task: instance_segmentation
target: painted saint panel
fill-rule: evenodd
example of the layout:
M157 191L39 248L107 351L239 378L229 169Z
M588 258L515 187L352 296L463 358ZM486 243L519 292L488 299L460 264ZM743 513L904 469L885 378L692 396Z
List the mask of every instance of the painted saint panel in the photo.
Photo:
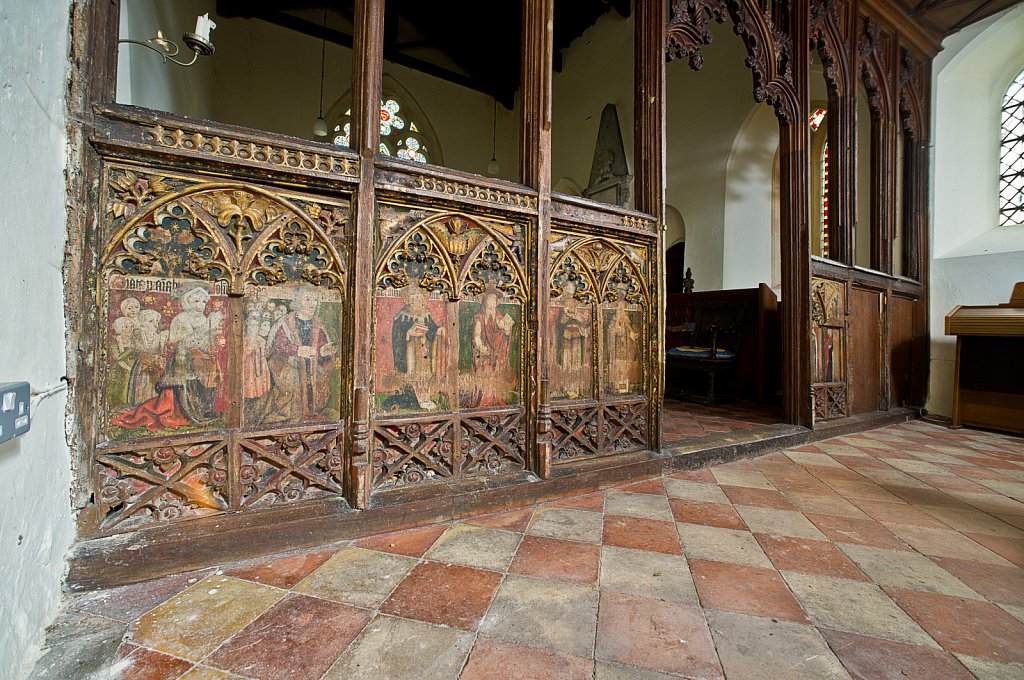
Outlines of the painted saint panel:
M508 300L496 287L488 286L478 295L459 302L459 404L462 409L508 406L521 404L518 379L520 357L521 304Z
M106 422L110 439L185 433L223 428L230 401L228 385L228 341L225 315L227 303L226 285L192 280L115 274L110 276L107 291L107 351L108 370Z
M433 294L415 279L411 284L401 288L378 289L376 296L376 356L375 375L377 412L388 414L446 411L454 408L453 389L449 376L451 337L448 307L455 307L438 294Z
M551 397L553 401L588 399L593 398L593 306L582 302L574 296L574 289L569 285L563 295L552 299L549 311L549 324L548 337L552 338L554 354L549 376Z
M602 395L607 396L621 396L643 393L642 374L643 343L642 328L643 310L640 305L632 304L620 299L616 302L601 304L602 352Z
M250 286L246 288L242 369L243 425L250 426L290 423L336 421L341 419L342 370L339 352L342 313L341 290L302 283L268 287Z

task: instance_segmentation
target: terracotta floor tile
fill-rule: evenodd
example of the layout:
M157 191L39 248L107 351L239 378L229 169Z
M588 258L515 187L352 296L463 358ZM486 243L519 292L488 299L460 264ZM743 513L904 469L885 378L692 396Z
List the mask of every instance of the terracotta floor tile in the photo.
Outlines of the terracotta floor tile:
M1009 561L1015 564L1019 567L1024 567L1024 540L974 533L963 532L965 536L979 543Z
M807 518L832 541L839 543L850 543L897 550L910 550L896 535L874 520L807 513Z
M533 648L500 640L481 637L474 648L460 680L590 680L593 675L593 661L562 652Z
M973 676L951 654L929 647L892 641L822 628L821 632L846 669L855 680L952 680L972 680Z
M669 499L674 521L679 522L741 530L745 530L746 526L734 508L729 505L674 498Z
M354 680L358 678L388 680L456 680L466 661L473 643L473 634L462 630L379 614L366 627L325 676L323 680Z
M905 503L879 502L870 500L856 499L852 502L873 519L879 522L887 522L943 529L947 527L935 518L919 509Z
M121 660L117 667L119 671L117 676L118 680L173 680L178 678L192 667L193 663L141 647L136 647Z
M538 578L592 586L597 583L601 550L599 546L595 545L536 536L525 536L508 572Z
M80 611L95 614L126 623L130 622L213 573L213 568L204 570L182 573L158 579L89 594L81 597L74 602L74 608Z
M695 481L710 483L717 483L709 468L701 468L699 469L680 471L667 476L670 478L682 480Z
M416 566L381 607L381 611L402 617L474 631L487 610L501 581L501 574L466 567L425 562Z
M228 672L202 666L196 666L179 678L179 680L240 680L239 676Z
M831 541L814 540L788 536L774 536L763 534L754 534L757 540L776 568L781 571L791 571L808 574L864 581L868 580L865 574L840 550Z
M143 616L131 629L131 639L136 643L182 658L199 661L230 637L250 623L284 597L286 593L282 590L226 576L211 575Z
M944 557L932 557L933 561L977 592L994 603L1018 606L1024 606L1024 569L1014 566L993 565L970 560Z
M595 664L594 680L678 680L678 676L672 676L647 669L643 669L636 666L622 664L606 661L598 660Z
M930 556L951 557L1007 566L1013 565L1009 561L957 531L950 529L942 529L887 523L886 527L917 551Z
M605 519L603 537L603 543L608 545L674 554L683 554L674 523L669 521L618 516L609 515Z
M993 604L981 601L917 591L887 588L886 592L937 641L948 651L1005 662L1024 662L1024 625Z
M604 507L605 495L603 492L568 497L564 499L547 504L547 507L551 507L582 510L596 512L602 512Z
M804 623L808 622L806 614L791 593L785 582L776 570L729 563L692 559L689 563L693 579L703 607L721 609L770 618Z
M371 619L370 612L346 605L297 594L290 594L219 648L205 663L247 676L268 680L316 680L326 672Z
M449 527L446 523L399 532L370 537L356 542L359 547L412 557L421 557Z
M335 554L335 550L327 550L300 554L277 558L272 560L242 565L224 570L226 574L239 578L285 589L291 588Z
M796 508L782 493L776 490L761 489L755 488L723 485L721 487L732 503L736 505L744 505L771 508L783 510L795 510Z
M464 520L466 524L507 530L521 533L525 531L534 513L534 507L516 509L494 514L485 515Z
M596 658L687 677L712 678L724 678L707 624L700 608L610 593L602 593L598 628Z

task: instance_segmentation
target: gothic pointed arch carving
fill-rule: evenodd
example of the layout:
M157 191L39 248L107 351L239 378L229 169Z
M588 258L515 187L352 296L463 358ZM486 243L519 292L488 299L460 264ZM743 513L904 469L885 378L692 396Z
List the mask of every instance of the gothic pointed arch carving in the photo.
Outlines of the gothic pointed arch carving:
M838 0L822 0L811 5L809 27L811 42L811 49L816 51L821 58L824 76L831 90L841 96L847 96L851 90L849 82L849 61L847 48L849 32L844 21L845 9Z

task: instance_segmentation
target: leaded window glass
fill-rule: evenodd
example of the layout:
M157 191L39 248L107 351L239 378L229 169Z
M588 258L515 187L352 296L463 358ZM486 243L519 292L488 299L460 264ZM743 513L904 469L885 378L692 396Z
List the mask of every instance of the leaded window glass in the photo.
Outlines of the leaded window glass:
M822 200L821 201L821 223L822 225L820 249L821 247L821 256L825 258L829 258L829 147L827 142L822 149L821 170Z
M1002 105L999 201L1000 211L1000 226L1024 224L1024 71L1020 72L1006 91Z
M404 112L400 103L395 98L389 97L381 101L380 110L380 154L421 163L428 163L429 153L426 142L415 123ZM351 108L345 112L343 120L334 127L334 145L351 147Z

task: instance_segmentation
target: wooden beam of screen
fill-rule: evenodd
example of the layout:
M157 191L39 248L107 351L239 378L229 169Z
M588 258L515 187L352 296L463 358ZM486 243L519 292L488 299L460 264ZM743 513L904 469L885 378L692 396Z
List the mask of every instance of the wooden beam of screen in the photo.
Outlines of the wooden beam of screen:
M353 347L353 413L350 419L353 433L348 484L349 503L355 508L368 508L371 486L372 465L370 459L369 396L372 392L372 297L374 289L374 235L376 229L374 179L374 160L379 146L381 75L383 58L384 0L356 0L353 63L352 147L360 156L359 186L353 200L355 232L354 267L354 285L352 289Z
M653 281L647 282L652 290L657 290L657 298L652 306L655 312L654 325L656 356L652 370L653 382L651 430L651 449L660 450L661 434L660 417L664 380L664 309L661 303L665 293L664 237L665 164L665 30L668 13L667 0L637 0L635 13L634 62L635 73L634 128L635 208L654 216L658 225L658 232Z
M548 315L550 291L551 145L553 39L553 0L523 0L521 133L520 137L521 181L538 191L538 210L532 250L536 254L535 267L537 288L530 321L535 334L537 359L532 369L532 404L537 415L535 458L533 468L542 479L551 476L550 406L547 393L550 340L541 330Z

